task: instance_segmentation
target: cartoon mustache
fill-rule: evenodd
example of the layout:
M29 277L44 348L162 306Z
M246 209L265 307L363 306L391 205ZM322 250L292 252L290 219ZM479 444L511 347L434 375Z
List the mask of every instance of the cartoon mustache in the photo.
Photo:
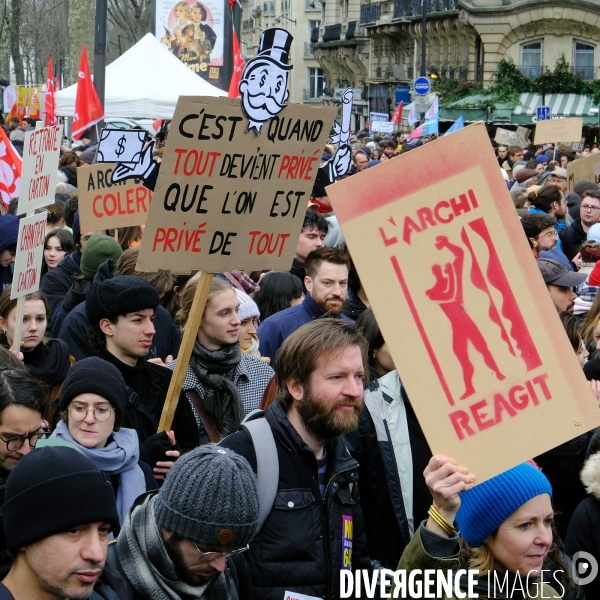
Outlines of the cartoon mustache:
M271 114L276 114L282 110L287 104L280 103L270 95L262 94L252 95L248 94L247 97L248 104L253 108L258 109L264 109Z

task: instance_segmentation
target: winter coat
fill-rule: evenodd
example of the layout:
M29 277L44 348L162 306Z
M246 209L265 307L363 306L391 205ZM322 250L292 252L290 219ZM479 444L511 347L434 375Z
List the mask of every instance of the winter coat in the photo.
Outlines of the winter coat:
M85 301L87 292L93 281L87 277L81 280L74 281L71 287L66 294L64 300L58 308L53 314L49 331L49 335L56 337L59 332L63 322L66 317L76 306Z
M581 223L581 219L577 218L565 229L560 232L560 237L564 253L570 261L577 255L583 242L587 241L587 234L583 229Z
M4 252L7 248L16 244L18 239L19 220L15 215L8 214L0 217L0 254ZM13 274L12 265L8 265L7 267L0 266L0 293L11 283Z
M379 561L385 568L394 569L414 533L415 525L427 517L427 512L431 504L431 495L425 483L423 473L432 455L430 449L399 378L398 372L394 370L372 383L366 391L358 429L344 437L351 454L359 463L361 501L370 558Z
M570 518L581 501L585 498L586 494L579 477L580 472L585 460L589 440L587 434L583 434L534 458L535 461L549 480L553 489L552 502L555 512L555 520L556 528L561 539L565 539Z
M351 538L351 563L347 568L372 570L368 556L358 486L358 464L350 455L341 437L334 438L327 446L327 487L323 499L319 487L318 464L314 453L305 443L291 424L280 404L275 402L267 409L266 418L273 431L279 462L279 475L278 490L272 509L260 531L244 554L251 571L255 600L282 600L285 590L332 600L339 598L340 571L344 553L342 547L344 534ZM248 434L242 430L225 438L220 445L231 449L246 458L256 473L257 463L253 443Z
M368 308L362 301L357 294L352 289L348 288L348 294L345 302L342 309L342 313L347 317L355 321Z
M575 553L583 551L592 555L600 565L600 452L589 456L581 472L581 478L586 490L590 495L579 504L570 521L564 548L565 553L572 558ZM600 576L597 576L593 581L583 587L588 600L600 598Z
M148 446L143 444L156 433L166 398L171 378L172 372L165 367L144 361L138 361L136 368L124 364L106 350L102 350L98 354L103 359L117 367L123 376L128 389L128 400L122 426L133 429L137 432L140 444L140 458L153 468L156 461L149 454ZM190 451L199 445L199 433L190 404L182 393L179 400L171 428L175 433L176 441L183 451ZM154 451L155 447L151 446L150 450Z
M445 575L449 569L455 572L462 568L459 561L458 550L458 536L451 538L443 538L426 529L423 522L404 552L397 569L407 569L406 581L413 570L438 569ZM564 596L560 594L564 590L556 583L552 569L544 572L544 581L529 579L529 586L526 598L562 598L566 600L583 600L584 596L580 586L571 585ZM507 586L502 591L500 586L504 584L504 574L491 572L488 586L488 576L484 575L479 578L473 590L481 600L490 600L494 598L503 599L511 597L503 593ZM527 578L525 574L518 579L510 573L506 582L511 590L517 590L512 598L519 599L524 597L520 590L519 581L525 589ZM460 589L466 594L468 581L465 573L460 579ZM459 597L453 593L449 596L442 592L443 596L435 596L440 600L453 600ZM499 582L494 586L494 574ZM422 581L422 574L415 578ZM553 587L547 582L552 581Z
M301 304L294 306L274 314L269 317L259 326L257 334L261 344L261 354L271 359L272 364L279 349L285 339L301 326L319 318L340 318L351 323L355 322L342 314L335 316L325 312L308 293Z
M51 318L62 303L73 282L73 276L81 274L80 268L81 254L80 250L72 253L67 254L55 269L47 272L44 276L41 283L41 289L47 297L51 313L47 318Z

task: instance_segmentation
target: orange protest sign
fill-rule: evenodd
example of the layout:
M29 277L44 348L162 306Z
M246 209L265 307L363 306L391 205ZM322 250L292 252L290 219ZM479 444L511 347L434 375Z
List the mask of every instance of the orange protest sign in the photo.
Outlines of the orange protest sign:
M77 168L79 199L79 211L81 231L96 231L106 229L121 228L145 224L152 197L152 192L144 186L142 180L128 179L112 184L112 175L115 165L110 163L103 163Z
M203 97L180 97L171 126L153 197L138 261L138 270L172 269L182 273L197 269L213 273L233 270L289 269L323 151L335 117L336 108L290 104L265 124L260 135L248 130L239 99Z
M477 124L328 187L328 192L363 285L402 380L433 452L450 456L476 473L478 483L600 425L600 412L565 333L536 264L495 159L484 124Z

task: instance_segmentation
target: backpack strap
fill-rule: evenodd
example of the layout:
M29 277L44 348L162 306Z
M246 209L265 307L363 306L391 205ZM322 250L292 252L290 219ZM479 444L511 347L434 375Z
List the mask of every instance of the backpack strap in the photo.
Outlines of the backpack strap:
M254 410L245 417L242 426L251 437L255 451L257 463L257 478L259 501L259 513L256 534L260 531L272 508L277 492L279 480L279 464L277 450L272 429L264 415L264 411Z

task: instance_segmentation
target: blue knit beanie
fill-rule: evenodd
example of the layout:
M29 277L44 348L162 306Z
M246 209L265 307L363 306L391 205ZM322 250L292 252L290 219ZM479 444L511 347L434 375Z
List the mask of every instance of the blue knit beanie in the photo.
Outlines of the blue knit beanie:
M480 546L513 513L524 504L533 498L544 493L552 495L552 489L549 481L542 472L530 464L523 463L460 494L461 506L456 518L462 538L472 547Z

